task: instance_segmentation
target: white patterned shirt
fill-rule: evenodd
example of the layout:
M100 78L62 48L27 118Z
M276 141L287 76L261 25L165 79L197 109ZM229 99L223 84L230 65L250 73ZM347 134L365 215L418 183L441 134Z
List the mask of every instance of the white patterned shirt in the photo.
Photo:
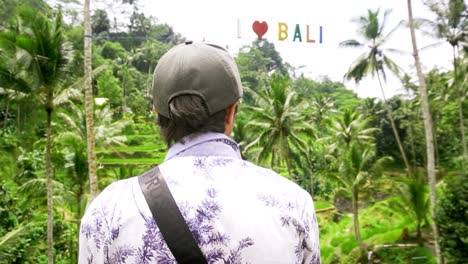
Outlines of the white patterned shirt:
M165 161L159 166L160 170L198 245L209 263L320 263L319 239L318 226L311 196L297 185L274 172L241 159L237 143L221 133L205 133L187 137L175 144L169 149ZM165 243L142 193L137 177L116 181L105 188L89 206L81 221L79 244L79 263L176 263L175 259Z

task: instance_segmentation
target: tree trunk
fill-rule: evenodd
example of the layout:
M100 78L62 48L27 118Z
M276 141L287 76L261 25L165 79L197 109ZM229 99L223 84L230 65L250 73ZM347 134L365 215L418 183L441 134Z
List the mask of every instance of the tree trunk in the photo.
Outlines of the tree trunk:
M93 106L92 83L92 66L91 62L92 50L92 35L90 17L90 0L85 0L84 7L84 72L85 78L84 82L85 98L86 125L87 139L87 151L88 167L90 186L90 196L89 203L98 195L98 182L96 170L95 138L94 135Z
M51 124L52 108L46 108L47 116L46 139L46 164L47 190L47 248L48 264L54 264L53 239L53 193L52 176L51 153Z
M3 132L2 134L6 132L7 123L8 123L9 107L10 102L9 97L8 95L7 97L7 103L6 108L4 121L3 128Z
M126 109L126 91L125 93L126 85L126 72L124 72L124 74L122 82L122 116L125 113Z
M411 147L412 159L413 167L415 168L417 167L416 158L416 154L414 142L414 132L413 125L410 125L410 139Z
M16 120L17 124L17 128L18 134L19 134L21 130L20 125L20 121L21 121L20 117L21 111L20 109L21 105L20 103L17 103L17 116Z
M413 54L415 61L415 65L419 81L419 90L422 106L425 130L427 161L427 171L430 190L431 212L431 216L433 220L431 224L433 231L437 261L438 264L443 264L443 259L441 253L438 239L439 239L437 226L435 221L436 189L435 161L434 158L434 146L432 130L432 119L430 111L425 78L422 72L417 46L412 11L411 0L407 0L408 8L409 24L413 49Z
M286 145L285 150L286 148L285 158L284 156L286 164L288 173L290 179L294 179L293 178L291 167L290 158L290 153L287 140L286 138L286 142L284 144ZM295 179L294 180L297 184L297 180Z
M353 216L354 228L355 234L357 243L358 243L361 250L365 250L364 246L362 242L360 231L359 222L359 217L358 210L359 212L358 203L358 192L357 188L353 187L353 191L352 196L353 194L352 203Z
M468 150L467 143L465 137L464 117L463 114L463 102L461 99L463 98L462 89L460 89L460 85L458 79L457 69L456 56L456 46L454 45L452 46L453 52L454 76L454 83L456 88L457 98L457 103L459 118L459 123L461 136L462 150L463 160L462 164L464 164L468 159Z
M404 149L399 136L393 116L392 111L390 107L387 102L384 90L383 89L381 81L379 72L377 70L377 75L384 102L384 106L387 112L388 117L390 120L392 129L403 160L407 169L408 176L412 178L413 174L412 168L410 165Z
M81 220L80 222L81 216L81 205L82 195L83 193L82 186L80 186L78 191L76 195L77 208L76 217L77 225L78 235L79 235L80 226Z
M421 220L418 219L417 228L417 239L419 246L423 246L422 242L421 231Z
M314 196L314 176L312 172L311 171L310 178L310 193L313 198Z
M148 98L152 98L152 92L151 94L152 84L152 75L151 66L151 62L150 60L148 71L147 85L146 90L146 97Z

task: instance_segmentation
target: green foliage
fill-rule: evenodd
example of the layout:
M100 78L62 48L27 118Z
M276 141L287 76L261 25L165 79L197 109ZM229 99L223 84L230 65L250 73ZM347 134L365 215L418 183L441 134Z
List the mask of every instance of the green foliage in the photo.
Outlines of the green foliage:
M7 181L2 181L0 185L0 211L0 263L29 262L33 262L34 256L38 249L38 244L44 239L45 233L44 225L45 223L45 213L36 211L32 207L28 206L28 202L27 197L21 194L15 182L9 180Z
M120 43L116 42L105 41L102 47L101 53L103 57L107 59L114 60L118 58L125 61L127 58L127 53Z
M107 69L98 75L97 80L97 88L99 97L103 97L109 99L110 105L114 108L121 105L122 93L122 89L119 84L119 80L115 77L110 69Z
M444 180L444 186L443 191L439 197L436 209L436 215L435 220L439 228L440 244L445 258L447 259L448 263L466 263L468 260L468 225L467 221L468 217L468 174L464 173L463 174L447 177Z
M333 204L329 202L325 201L316 200L315 202L314 200L314 206L315 210L317 210L329 208L333 208Z
M239 107L233 136L240 144L242 153L247 159L273 167L313 194L319 213L322 263L355 263L364 257L355 238L352 216L347 214L351 209L330 202L337 191L347 189L345 202L357 193L358 211L363 243L370 248L382 263L433 263L434 259L427 247L405 248L373 248L377 245L413 242L420 222L424 244L431 232L424 227L427 205L427 193L423 177L401 181L402 175L400 156L392 134L392 129L384 104L374 99L360 99L342 83L324 77L314 80L299 75L281 57L273 44L264 40L257 40L239 51L236 60L246 92ZM0 0L0 132L0 263L46 263L45 222L45 144L46 112L36 110L45 105L54 107L52 157L55 193L54 218L55 262L60 263L76 263L78 224L87 204L88 191L86 133L82 99L83 53L83 29L76 17L67 17L68 25L60 23L60 13L38 0ZM112 27L105 10L96 10L93 16L93 38L94 96L108 98L106 103L96 103L94 111L100 189L119 179L135 176L163 161L167 147L158 135L151 109L152 74L161 56L175 44L185 39L166 24L161 24L134 7L129 16ZM464 215L454 209L464 206L465 182L445 175L459 175L464 161L459 154L461 144L457 98L466 98L466 54L455 58L459 70L456 79L452 71L432 70L426 76L437 147L438 173L447 184L439 204L445 238L446 254L460 256L456 249L466 249ZM369 75L400 71L387 56L386 41L395 30L386 31L385 17L389 14L370 10L357 21L361 39L345 41L341 45L366 49L350 68L345 77L358 81ZM416 85L408 75L401 80L409 95L389 98L387 105L394 117L397 129L414 167L425 167L424 131ZM462 1L454 0L431 6L437 17L434 23L441 25L439 35L460 47L466 44L460 34L466 26ZM381 163L388 155L396 158L392 167ZM462 102L462 115L468 115L466 102ZM54 47L62 45L63 58ZM409 233L409 238L402 238L405 228ZM48 48L43 52L37 48L41 45ZM459 216L457 221L446 219Z
M416 248L383 248L378 250L374 252L374 259L379 259L383 263L408 263L408 262L417 264L420 263L429 264L433 264L437 263L436 259L432 257L432 254L429 249L424 247L420 247Z
M292 166L291 161L293 153L305 153L305 144L300 135L308 132L309 126L305 121L305 117L301 114L305 108L305 103L300 101L295 92L291 90L291 83L289 77L274 74L269 81L268 85L258 92L252 90L248 90L255 102L255 106L250 106L249 109L253 112L253 116L246 126L252 128L251 133L256 135L245 148L246 152L256 153L257 161L264 163L269 163L273 167L278 168L285 164L289 176L292 177Z
M104 32L105 33L109 33L111 27L109 18L106 11L101 9L97 9L91 17L92 25L91 24L93 34L97 35Z
M421 240L421 225L423 224L423 220L426 224L428 221L427 217L430 209L430 205L427 185L425 179L424 175L419 171L415 173L414 178L407 179L403 179L402 182L403 183L400 187L399 192L401 196L403 210L410 215L413 216L416 222L417 230L417 236L418 240Z
M386 20L390 12L391 11L385 11L382 21L379 20L379 16L380 10L373 11L369 9L366 16L361 16L353 21L358 24L358 31L361 38L365 41L361 42L353 39L341 42L339 46L355 48L361 48L365 47L370 49L361 54L350 67L344 77L348 79L352 79L357 82L361 81L364 77L371 75L380 74L386 79L385 67L386 68L398 76L400 69L383 51L382 45L389 39L389 36L400 26L398 25L385 36L383 32ZM365 43L371 43L368 45Z

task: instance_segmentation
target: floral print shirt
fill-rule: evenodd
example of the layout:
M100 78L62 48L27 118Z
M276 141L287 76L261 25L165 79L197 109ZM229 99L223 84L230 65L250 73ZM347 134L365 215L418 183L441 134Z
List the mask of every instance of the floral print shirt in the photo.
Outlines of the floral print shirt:
M319 238L317 221L311 196L297 185L274 172L241 159L238 145L228 137L219 133L204 133L188 136L170 148L164 162L160 165L160 169L197 243L209 263L320 263ZM176 263L161 234L154 220L139 186L137 176L112 183L90 204L82 218L79 241L79 263Z

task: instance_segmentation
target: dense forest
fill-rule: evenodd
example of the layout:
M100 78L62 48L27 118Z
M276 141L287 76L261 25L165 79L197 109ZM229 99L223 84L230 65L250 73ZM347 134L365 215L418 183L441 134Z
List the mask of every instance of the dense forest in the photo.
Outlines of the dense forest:
M435 68L422 73L417 49L414 45L415 73L407 73L392 60L392 53L387 53L386 40L395 31L383 21L390 14L384 10L362 10L362 16L356 19L356 39L342 40L341 47L362 50L361 54L343 75L347 79L358 82L367 78L375 80L375 88L384 91L386 76L393 75L399 78L406 93L383 99L359 98L342 84L328 78L310 79L296 72L295 68L283 60L271 41L257 40L239 50L235 57L246 90L238 111L233 137L240 145L243 157L257 164L274 169L309 192L313 197L320 226L321 258L324 263L468 263L468 148L467 143L468 87L468 14L464 0L425 1L437 19L431 20L404 17L399 27L409 30L423 31L442 41L448 42L453 49L453 69L446 71ZM82 5L81 1L54 1L54 6L43 0L0 0L0 263L77 263L78 238L80 221L87 205L98 192L114 181L138 175L163 161L167 147L159 136L152 107L151 77L160 57L173 46L186 40L171 27L144 13L137 1L106 1L126 6L130 14L124 18L114 18L104 9L93 9L89 20L92 36L74 5ZM86 38L92 45L90 67L86 68Z

